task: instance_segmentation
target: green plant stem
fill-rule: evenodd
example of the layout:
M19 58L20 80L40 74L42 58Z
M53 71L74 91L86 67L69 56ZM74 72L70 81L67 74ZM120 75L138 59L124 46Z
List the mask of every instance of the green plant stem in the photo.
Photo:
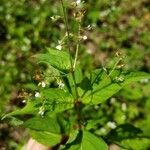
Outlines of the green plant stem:
M109 77L111 75L116 68L118 64L122 59L123 58L119 58L118 60L114 65L112 69L108 75Z
M81 24L79 23L78 29L78 33L77 37L78 39L76 47L75 60L74 59L73 69L75 70L76 65L77 61L79 48L80 42L80 36Z
M71 44L69 36L69 32L68 21L66 9L64 4L63 0L61 0L62 7L63 11L64 18L66 29L67 37L67 41L68 49L70 57L71 69L71 73L73 78L75 90L76 96L75 100L76 100L80 97L79 96L77 89L75 75L73 67L73 63L71 53Z
M63 11L64 19L66 28L67 40L68 49L70 57L71 68L73 68L73 63L71 53L71 48L70 43L69 32L68 21L67 17L66 8L65 8L63 0L61 0L62 7Z

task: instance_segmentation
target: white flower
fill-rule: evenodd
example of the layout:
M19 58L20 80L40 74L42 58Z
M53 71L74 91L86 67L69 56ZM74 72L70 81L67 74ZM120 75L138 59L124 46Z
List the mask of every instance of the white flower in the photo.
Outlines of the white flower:
M142 83L148 83L149 81L149 79L143 79L139 81Z
M118 82L123 82L124 81L124 77L122 76L118 76L120 77L117 77L114 79Z
M85 35L81 38L83 38L83 40L87 40L87 36Z
M79 5L81 2L81 0L76 0L76 4Z
M64 84L63 82L59 82L58 85L60 89L63 89L65 85Z
M116 123L111 121L110 120L107 124L107 126L111 128L111 129L115 129L116 127Z
M107 72L107 70L104 66L102 69L106 72Z
M106 129L104 128L102 128L100 129L101 133L106 133Z
M124 115L122 115L121 118L124 122L125 121L127 117Z
M23 101L22 99L22 103L26 103L26 102L25 98Z
M43 88L46 87L46 83L43 81L41 82L39 82L38 86L42 86Z
M61 50L62 50L62 46L61 45L57 45L56 48L56 49Z
M43 106L39 108L39 110L38 114L42 116L42 118L45 112L45 108Z
M94 28L90 25L88 25L87 28L88 30L92 30Z
M110 103L113 104L116 102L116 98L113 97L110 99Z
M35 97L40 97L40 93L39 92L35 92Z
M126 103L122 103L121 108L124 112L125 111L127 110L127 106Z
M97 110L100 108L98 107L100 106L96 105L93 107Z

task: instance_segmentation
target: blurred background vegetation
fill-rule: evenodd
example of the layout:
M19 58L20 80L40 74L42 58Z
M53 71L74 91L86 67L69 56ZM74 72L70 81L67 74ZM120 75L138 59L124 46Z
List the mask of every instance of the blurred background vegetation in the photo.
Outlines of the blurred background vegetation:
M35 82L34 77L39 68L32 62L31 56L37 53L44 51L46 47L56 47L64 36L65 32L63 18L53 19L59 15L62 16L61 8L59 0L7 0L0 0L0 115L1 115L18 107L23 107L22 98L18 97L18 93L24 89L24 85ZM103 66L110 67L114 60L114 55L118 49L123 52L125 56L124 62L126 70L150 72L150 0L85 0L84 7L86 10L82 25L83 27L82 34L87 36L86 40L82 41L82 45L80 48L80 52L79 59L82 66L90 69ZM126 123L131 123L139 127L144 131L145 135L150 136L150 81L144 80L125 88L112 98L105 104L92 108L92 115L96 122L89 122L89 129L97 128L96 134L105 135L112 129L109 127L110 121L118 125ZM20 134L20 132L26 134L26 132L22 132L22 129L16 129L11 124L1 123L0 126L0 149L9 150L18 149L25 141ZM150 141L147 139L140 140L136 139L136 141L124 141L134 150L145 150L150 149ZM73 9L70 5L71 1L69 1L68 8L70 31L76 33L76 26L72 18ZM140 144L141 140L143 144Z

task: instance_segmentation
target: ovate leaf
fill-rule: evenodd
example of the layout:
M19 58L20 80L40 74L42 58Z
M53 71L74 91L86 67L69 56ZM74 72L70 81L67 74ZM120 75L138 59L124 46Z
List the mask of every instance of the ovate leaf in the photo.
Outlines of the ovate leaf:
M40 143L46 145L47 146L51 146L49 147L54 146L57 144L61 141L61 135L45 131L40 131L30 130L30 133L31 137Z
M5 117L1 118L3 119L7 117L19 115L33 114L37 114L38 112L38 108L39 102L34 99L31 99L30 101L29 99L25 107L21 109L18 109L3 116Z
M79 136L82 136L77 138L79 139L75 141L77 142L73 142L70 148L68 149L71 150L108 150L108 146L107 145L102 138L97 137L93 134L88 131L84 130L82 134Z
M5 118L11 116L21 115L32 114L38 114L40 107L42 107L43 105L44 111L45 112L55 113L60 112L69 109L73 107L73 99L71 95L68 92L61 89L55 88L48 88L50 89L45 89L41 90L40 95L40 97L36 98L29 99L25 107L21 109L18 109L5 115L3 118Z
M30 134L32 137L33 138L39 142L45 145L49 146L53 146L57 144L61 141L61 138L60 127L57 121L56 117L42 117L44 118L38 117L34 117L36 118L32 118L25 122L23 126L29 129L30 129Z
M121 141L125 139L130 139L140 137L142 133L141 129L138 128L133 126L132 124L126 124L128 123L124 124L123 124L114 129L109 132L108 137L110 140L115 141Z
M97 104L105 102L106 100L115 94L124 87L124 86L143 79L148 79L150 78L150 74L142 72L131 72L133 73L125 74L124 74L120 77L116 77L115 79L111 80L107 76L97 85L93 85L93 89L92 91L88 91L84 97L83 96L83 101L84 103Z
M112 130L111 130L107 136L112 143L115 143L125 148L126 149L142 150L146 150L149 146L150 142L150 137L144 135L142 131L138 128L133 126L134 125L128 124L123 124L121 125L116 128Z
M66 70L70 69L70 57L68 53L64 51L61 50L61 51L49 48L47 53L42 54L38 54L34 56L36 59L38 63L45 63L45 64L53 66L53 67L58 69L59 70Z
M99 138L97 137L93 134L87 131L83 131L83 137L81 145L82 149L82 150L86 149L84 150L101 150L99 149L104 150L108 150L107 144L106 144L102 138Z
M41 99L44 100L44 106L46 111L51 113L54 112L56 113L59 112L69 109L73 107L73 98L71 94L66 91L62 89L54 88L51 88L47 89L43 89L41 92Z

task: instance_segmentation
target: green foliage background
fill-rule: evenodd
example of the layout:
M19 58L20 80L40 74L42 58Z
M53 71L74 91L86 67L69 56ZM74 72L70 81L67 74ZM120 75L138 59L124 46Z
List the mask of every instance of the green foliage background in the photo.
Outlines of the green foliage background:
M0 0L0 115L6 112L22 106L21 100L17 98L18 91L24 87L28 83L36 82L33 79L36 69L40 69L32 61L32 55L45 51L45 47L56 47L58 44L58 40L62 39L65 33L63 21L61 18L54 22L50 16L61 15L60 2L53 0L10 0L6 2L5 0ZM112 63L115 61L114 56L116 50L121 50L126 56L124 61L125 63L125 69L133 71L137 70L141 71L150 72L150 11L150 2L147 0L95 0L88 0L84 3L86 11L83 23L83 27L87 27L88 25L92 25L93 29L89 31L83 31L83 35L87 35L88 39L81 44L83 44L80 48L79 60L83 60L81 63L83 67L89 66L89 70L93 68L105 66L111 67ZM112 99L105 104L91 108L93 112L86 118L90 118L90 115L96 120L92 121L89 121L88 128L93 130L97 127L96 134L101 135L106 135L110 130L106 123L110 121L115 121L117 125L125 123L131 123L139 127L144 131L145 135L150 136L150 88L149 82L139 82L125 88L121 91ZM0 127L1 132L0 137L0 146L4 146L8 149L15 149L24 142L20 137L16 138L12 133L14 129L10 124L9 127L2 123ZM132 149L145 150L149 148L150 142L149 140L145 139L139 141L125 141L127 144L132 145ZM71 18L73 16L69 15L70 19L69 25L72 27L72 32L76 32L76 26ZM127 111L122 109L123 105L127 105ZM136 144L140 142L144 143L141 147L136 145ZM71 7L67 13L72 14L73 10ZM102 126L107 130L97 130Z

